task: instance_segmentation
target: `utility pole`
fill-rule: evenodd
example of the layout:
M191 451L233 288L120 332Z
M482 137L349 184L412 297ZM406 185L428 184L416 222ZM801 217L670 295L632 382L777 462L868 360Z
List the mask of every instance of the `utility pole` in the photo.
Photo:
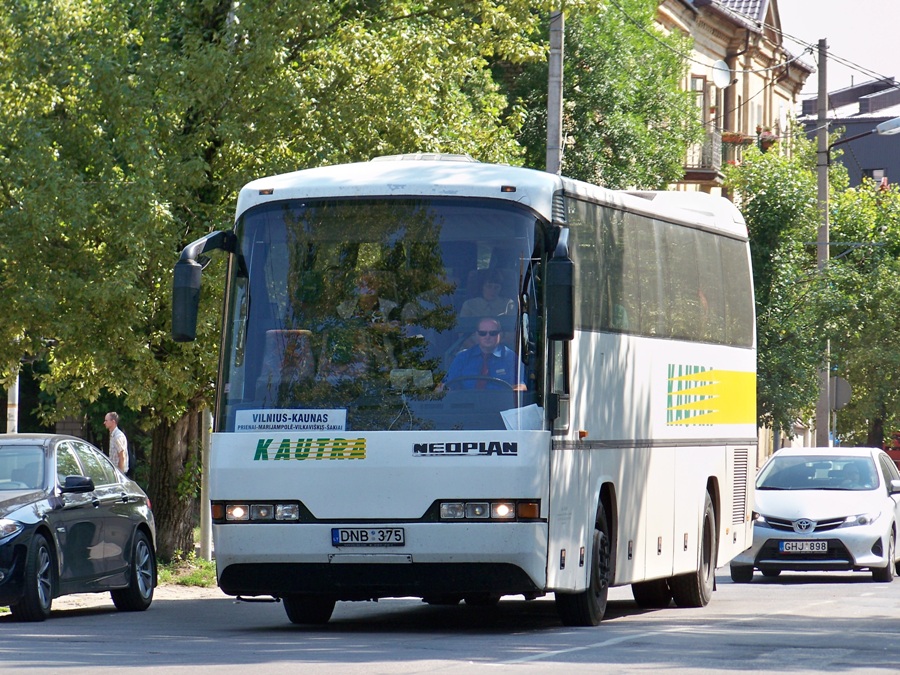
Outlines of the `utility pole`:
M200 513L200 558L209 561L213 559L212 535L211 524L212 526L209 493L209 477L210 469L209 465L210 437L212 429L212 415L208 407L202 411L201 448L201 490Z
M550 43L548 87L547 134L546 171L558 175L561 169L562 149L562 108L563 76L564 22L564 16L562 11L553 11L550 17Z
M22 366L18 363L15 370L15 377L8 389L7 394L7 419L6 432L12 434L18 432L18 414L19 392L19 374Z
M817 265L820 278L824 276L830 255L829 214L829 144L827 74L827 39L820 39L818 43L817 152L817 188L820 223L817 239ZM830 443L829 435L831 414L830 379L830 342L826 342L825 351L818 378L819 392L815 413L815 439L817 447L828 447Z

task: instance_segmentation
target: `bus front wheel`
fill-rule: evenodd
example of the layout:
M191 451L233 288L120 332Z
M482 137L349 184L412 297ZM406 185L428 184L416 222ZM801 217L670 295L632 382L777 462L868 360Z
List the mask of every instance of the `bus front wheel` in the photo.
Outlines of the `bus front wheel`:
M700 540L699 562L697 571L672 577L670 582L673 598L678 607L705 607L709 602L714 588L717 544L717 534L714 511L711 496L706 492L704 510Z
M597 626L604 616L607 604L609 587L612 581L612 546L609 526L603 505L598 507L593 538L590 562L591 566L590 582L586 590L576 593L555 593L555 599L557 611L563 624L567 626Z

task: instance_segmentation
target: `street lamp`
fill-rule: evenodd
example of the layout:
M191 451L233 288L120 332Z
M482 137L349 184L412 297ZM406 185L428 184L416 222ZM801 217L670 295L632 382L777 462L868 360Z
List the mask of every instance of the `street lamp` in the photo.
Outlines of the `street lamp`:
M841 139L827 145L827 119L823 121L823 112L824 106L820 106L819 117L819 155L825 154L825 161L817 161L821 222L819 230L818 252L817 257L819 270L823 272L829 257L828 171L831 157L830 152L833 147L874 134L886 136L900 133L900 117L882 122L868 131ZM819 392L815 412L816 446L825 447L830 445L829 436L831 417L830 374L830 344L826 349L824 366L819 376Z
M838 140L828 146L828 152L835 146L864 137L874 134L886 136L900 133L900 117L898 117L878 124L875 128L868 131Z

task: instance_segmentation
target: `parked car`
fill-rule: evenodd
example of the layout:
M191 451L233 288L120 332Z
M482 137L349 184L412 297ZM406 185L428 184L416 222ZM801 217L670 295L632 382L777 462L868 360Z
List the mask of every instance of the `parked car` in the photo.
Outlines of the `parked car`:
M731 579L740 583L751 582L755 567L765 576L776 576L783 571L869 570L875 581L890 582L899 571L897 539L900 534L900 473L891 458L880 448L786 448L778 451L763 465L757 478L753 546L731 561Z
M0 434L0 606L8 605L14 617L27 621L41 621L49 616L53 599L66 594L109 591L116 608L125 611L143 611L151 605L156 584L155 525L149 499L138 484L121 474L97 448L76 437L44 434Z

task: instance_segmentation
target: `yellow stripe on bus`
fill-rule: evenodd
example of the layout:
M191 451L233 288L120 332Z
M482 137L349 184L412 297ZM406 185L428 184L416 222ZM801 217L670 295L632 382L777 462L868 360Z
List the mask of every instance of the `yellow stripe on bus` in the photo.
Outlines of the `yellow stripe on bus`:
M679 405L669 407L668 410L690 411L694 414L669 423L674 425L695 424L748 424L756 422L756 374L752 372L719 370L714 369L671 378L670 381L677 381L690 385L676 392L681 396L702 396L702 399Z

